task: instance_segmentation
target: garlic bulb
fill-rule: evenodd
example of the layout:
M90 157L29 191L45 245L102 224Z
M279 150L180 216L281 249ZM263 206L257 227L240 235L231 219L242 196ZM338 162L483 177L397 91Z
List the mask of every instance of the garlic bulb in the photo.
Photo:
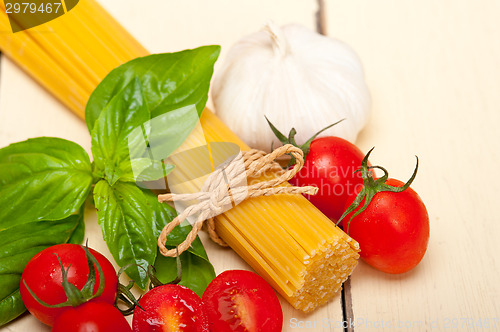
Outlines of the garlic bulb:
M252 148L269 151L272 141L276 147L279 143L267 124L264 115L282 132L287 133L293 127L297 129L296 141L300 145L321 129L341 119L345 120L324 132L319 136L338 136L353 142L367 121L371 102L360 60L351 48L338 40L317 34L302 26L295 24L288 25L281 28L269 22L263 30L243 38L230 49L212 84L212 97L216 114Z

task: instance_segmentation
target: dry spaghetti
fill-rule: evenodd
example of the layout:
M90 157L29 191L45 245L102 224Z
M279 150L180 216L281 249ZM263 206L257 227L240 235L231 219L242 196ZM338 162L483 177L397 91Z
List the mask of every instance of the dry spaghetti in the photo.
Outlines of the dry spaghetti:
M236 158L219 166L208 178L200 192L191 194L163 194L158 196L159 202L172 201L192 201L197 199L198 203L188 207L171 222L164 227L158 239L158 244L161 253L165 256L173 257L187 250L206 221L211 239L222 246L227 244L216 234L213 218L225 211L224 207L236 202L240 202L248 198L281 194L315 194L319 188L310 186L298 187L281 187L280 185L291 179L302 167L304 163L303 153L301 149L289 144L287 144L268 154L258 150L241 151ZM277 164L275 159L285 154L290 154L295 158L296 162L293 168L283 172L276 178L246 186L231 187L229 183L241 183L248 178L255 178L272 169L276 169ZM165 243L170 232L188 218L197 214L198 216L192 229L184 241L178 246L178 250L165 248Z

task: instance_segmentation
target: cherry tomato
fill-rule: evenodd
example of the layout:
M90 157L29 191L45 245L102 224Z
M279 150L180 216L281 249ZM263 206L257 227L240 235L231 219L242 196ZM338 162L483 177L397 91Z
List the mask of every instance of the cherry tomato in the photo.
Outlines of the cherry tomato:
M71 309L71 306L59 308L48 308L37 302L26 288L25 283L40 300L52 305L65 302L67 298L62 285L62 273L60 264L55 254L58 255L65 269L69 268L68 277L68 281L79 289L82 289L88 278L89 269L85 251L82 246L74 244L60 244L48 248L38 253L29 261L24 270L21 278L20 289L20 293L23 301L27 309L39 320L45 324L52 326L56 318L65 311ZM89 249L99 263L104 274L105 287L103 293L98 297L90 301L93 302L106 302L110 304L114 304L117 290L117 279L115 270L111 263L102 255L93 249ZM96 268L96 280L94 293L97 291L100 280L100 275Z
M429 238L429 217L424 203L414 190L408 188L401 192L380 191L376 193L366 209L351 220L347 233L360 244L361 251L360 256L370 265L381 271L394 274L407 272L416 266L422 259L426 251ZM396 187L401 187L404 183L398 180L388 178L384 183ZM348 221L358 208L346 216L342 221L344 230L347 230ZM353 195L346 207L354 201L356 195Z
M71 307L56 318L52 331L53 332L107 332L111 331L116 332L127 332L132 331L125 317L112 305L106 302L88 302L76 307Z
M278 298L269 284L261 277L255 273L249 271L239 270L230 270L222 273L218 276L209 284L202 297L206 307L211 327L211 331L215 332L238 331L258 332L260 331L273 332L282 330L283 318L283 313Z
M191 290L183 286L170 284L156 287L149 291L139 300L139 304L144 310L138 307L135 308L133 319L133 331L140 332L152 331L171 332L209 332L208 319L202 301L198 295Z
M309 201L332 220L337 221L343 213L345 205L350 195L352 195L358 186L362 186L363 181L359 172L354 173L360 166L364 155L355 145L341 138L331 136L314 139L311 143L309 152L306 157L304 166L290 182L294 186L314 186L319 188L317 195L306 195Z

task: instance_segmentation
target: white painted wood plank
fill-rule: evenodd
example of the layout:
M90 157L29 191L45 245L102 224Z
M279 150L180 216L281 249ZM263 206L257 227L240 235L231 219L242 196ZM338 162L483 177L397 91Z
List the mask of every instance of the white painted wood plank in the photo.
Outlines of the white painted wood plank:
M152 52L171 52L208 44L222 44L221 61L228 49L236 40L259 29L270 18L279 24L298 22L314 30L316 5L316 0L242 1L217 0L213 1L193 0L183 1L151 0L138 2L114 0L106 0L101 3L142 43ZM3 56L0 72L0 147L29 137L44 136L55 136L73 140L90 152L90 138L85 124L61 105L11 62ZM341 314L340 295L328 305L309 315L305 315L293 309L287 302L280 298L284 313L284 331L309 330L293 327L310 322L315 322L321 326L312 330L316 331L329 331L324 322L341 325ZM232 251L218 247L202 236L208 254L218 273L228 269L250 269L248 265ZM87 209L86 222L86 232L90 245L111 258L96 221L96 214ZM50 330L28 315L1 329L7 331L46 331Z
M221 45L221 53L215 67L216 73L229 49L236 41L245 36L260 30L269 19L280 25L291 23L298 23L314 30L316 26L315 16L317 8L316 0L242 0L238 1L224 0L212 0L208 1L198 0L153 0L143 1L139 8L137 2L118 0L106 0L100 2L118 21L152 53L171 52L212 44ZM208 107L213 108L209 98Z
M139 8L137 2L117 0L106 0L100 2L111 14L147 48L152 52L168 52L197 47L201 45L218 44L222 46L223 52L238 39L245 35L259 30L269 19L279 24L294 23L300 23L312 29L315 29L315 22L316 0L277 0L273 1L259 0L245 0L241 1L221 0L204 1L200 0L186 0L182 1L170 0L151 0L143 1Z
M0 65L0 146L38 136L53 136L68 139L76 142L82 146L90 153L90 136L84 122L70 112L44 89L34 81L3 54Z
M385 275L362 263L352 277L353 310L358 331L421 331L426 330L491 331L500 329L499 282L500 265L496 256L500 249L500 225L494 209L496 205L498 180L496 176L500 147L497 127L500 120L500 3L493 1L371 1L367 0L347 1L327 1L328 34L345 41L357 51L365 65L367 79L373 95L373 112L370 122L358 141L364 151L376 145L371 163L386 166L393 178L408 179L414 166L414 153L420 157L421 165L413 186L427 205L431 221L431 236L428 251L422 263L415 270L400 276ZM480 319L490 324L489 328L476 326ZM474 323L464 320L473 317Z

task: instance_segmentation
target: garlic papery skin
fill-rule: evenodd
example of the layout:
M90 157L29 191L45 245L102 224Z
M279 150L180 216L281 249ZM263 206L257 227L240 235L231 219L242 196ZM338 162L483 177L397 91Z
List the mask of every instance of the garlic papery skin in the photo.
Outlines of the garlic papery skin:
M211 94L216 114L252 148L270 151L272 141L276 147L280 144L265 120L265 116L281 131L286 134L292 128L297 129L296 142L301 145L317 132L328 125L345 118L345 120L324 132L320 136L338 136L354 143L359 132L367 122L371 103L370 94L364 78L363 67L356 53L347 45L341 41L318 34L302 26L295 24L279 27L269 22L262 31L250 35L237 42L229 51L213 80Z

